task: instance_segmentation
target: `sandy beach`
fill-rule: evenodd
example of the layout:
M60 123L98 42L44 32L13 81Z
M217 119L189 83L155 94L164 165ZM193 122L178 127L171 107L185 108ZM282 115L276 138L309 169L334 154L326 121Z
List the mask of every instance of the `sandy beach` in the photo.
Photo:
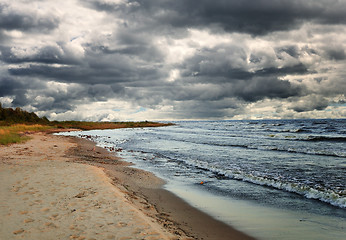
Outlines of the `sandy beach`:
M80 139L53 135L46 133L36 133L29 136L33 138L26 143L7 146L1 146L0 157L0 233L1 239L175 239L254 239L221 222L216 220L192 207L171 193L161 188L164 182L148 172L132 168L130 164L122 161L113 154L104 149L96 147L91 141Z

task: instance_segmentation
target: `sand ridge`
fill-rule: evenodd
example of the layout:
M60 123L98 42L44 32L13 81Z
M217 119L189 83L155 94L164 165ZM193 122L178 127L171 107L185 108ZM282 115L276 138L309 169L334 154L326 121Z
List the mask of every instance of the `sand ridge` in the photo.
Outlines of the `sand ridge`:
M66 151L72 147L76 147L76 144L63 137L42 134L31 134L32 139L26 143L7 146L0 149L0 235L2 239L119 239L177 239L177 237L170 233L151 218L147 216L130 202L124 192L112 185L111 181L99 167L73 162L65 155Z

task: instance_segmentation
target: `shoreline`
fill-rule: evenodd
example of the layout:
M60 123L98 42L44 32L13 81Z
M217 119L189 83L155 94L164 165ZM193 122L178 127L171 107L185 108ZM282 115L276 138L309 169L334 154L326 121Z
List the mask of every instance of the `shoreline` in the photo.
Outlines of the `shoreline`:
M97 144L89 140L76 137L68 137L80 147L69 150L69 154L73 155L83 163L94 165L102 168L107 175L112 179L115 186L122 189L127 192L130 201L145 212L145 214L153 218L163 226L167 230L178 237L187 237L193 239L205 239L218 240L231 239L238 240L256 239L216 219L192 206L173 193L163 188L164 181L153 174L147 171L131 167L131 163L124 161L114 153L100 147L93 147ZM87 156L93 148L94 150L93 160L90 161ZM112 161L116 161L115 165Z
M0 207L0 234L7 239L91 239L180 239L184 240L195 239L254 239L224 223L214 219L210 216L193 207L172 193L162 188L164 181L149 172L131 167L131 163L125 162L114 153L100 147L96 147L92 141L75 137L57 136L46 132L30 134L31 140L24 143L1 146L0 159L0 179L2 183L0 190L0 199L2 203Z

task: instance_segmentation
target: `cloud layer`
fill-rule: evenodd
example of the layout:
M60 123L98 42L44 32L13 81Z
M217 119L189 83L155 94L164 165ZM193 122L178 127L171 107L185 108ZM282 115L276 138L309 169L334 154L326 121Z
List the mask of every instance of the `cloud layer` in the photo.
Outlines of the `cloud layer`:
M261 0L257 1L157 0L95 0L81 1L75 0L60 2L51 0L37 1L20 0L16 1L5 0L0 5L0 100L4 106L22 107L53 119L106 120L181 119L234 119L257 118L346 118L345 102L346 82L346 2L325 0Z

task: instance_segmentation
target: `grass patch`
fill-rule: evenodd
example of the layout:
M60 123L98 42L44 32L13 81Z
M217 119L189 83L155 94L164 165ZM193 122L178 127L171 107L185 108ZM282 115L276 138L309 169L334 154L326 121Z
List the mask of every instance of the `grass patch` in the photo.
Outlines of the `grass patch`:
M5 145L13 143L18 143L26 141L31 138L25 135L25 133L43 131L53 128L50 126L43 125L37 124L30 125L22 124L13 124L15 125L5 126L0 126L0 145Z
M9 133L11 134L0 135L0 144L3 145L7 145L13 143L18 143L23 142L29 139L31 139L30 138L26 136L22 136L18 134Z

